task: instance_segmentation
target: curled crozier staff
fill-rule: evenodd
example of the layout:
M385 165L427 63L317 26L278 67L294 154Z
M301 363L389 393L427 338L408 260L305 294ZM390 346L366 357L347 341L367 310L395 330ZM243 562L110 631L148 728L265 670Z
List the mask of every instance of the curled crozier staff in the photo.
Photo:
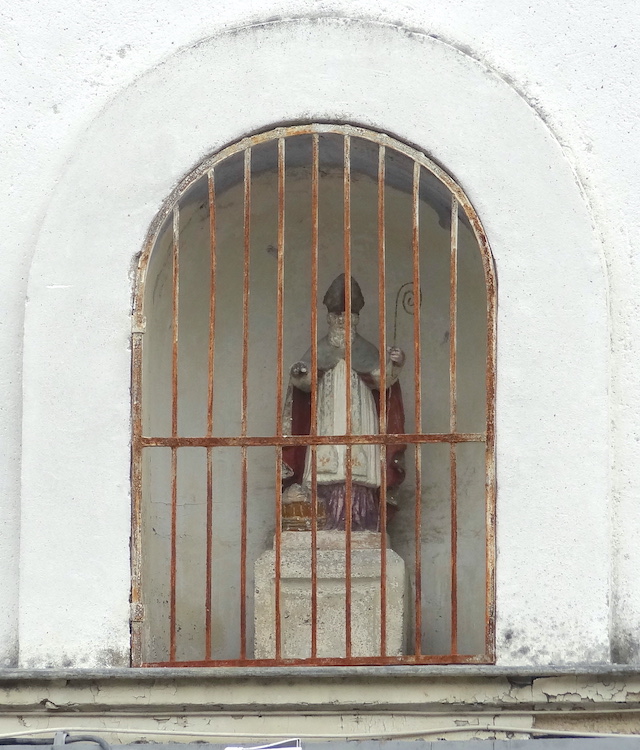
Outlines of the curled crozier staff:
M365 303L359 284L351 277L351 371L347 371L345 356L346 332L345 275L341 274L332 282L323 299L328 311L328 333L317 342L317 435L337 436L347 434L347 378L350 378L351 434L374 435L379 433L380 389L386 389L386 417L387 433L404 434L404 415L402 397L398 377L405 360L404 352L396 346L387 348L385 383L381 384L380 359L378 348L357 333L360 311ZM379 444L354 444L351 449L352 507L352 531L379 530L380 520L379 496L382 477ZM316 474L318 503L323 505L324 530L345 529L347 459L347 445L329 444L316 447ZM300 360L292 365L283 418L284 433L288 435L310 435L310 424L312 376L311 349ZM283 451L283 503L310 502L313 452L306 446L287 446ZM386 485L390 492L404 480L403 456L406 445L391 445L386 447Z

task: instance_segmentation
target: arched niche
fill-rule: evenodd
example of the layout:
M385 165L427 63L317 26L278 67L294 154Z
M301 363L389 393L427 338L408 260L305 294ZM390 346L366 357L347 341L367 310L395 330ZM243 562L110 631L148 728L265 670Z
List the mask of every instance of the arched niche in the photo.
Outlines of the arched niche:
M316 278L317 336L326 328L321 300L332 279L344 270L346 232L351 270L366 296L358 331L368 340L401 346L408 356L400 381L404 395L405 433L431 436L432 441L407 446L405 481L388 496L391 545L407 562L411 592L407 613L407 656L413 660L491 660L493 624L494 498L493 447L495 283L492 258L477 215L454 180L423 154L385 135L345 125L313 125L278 129L238 142L201 163L167 202L154 223L139 267L135 309L141 323L134 352L134 382L142 407L134 411L134 472L140 471L136 539L140 539L134 580L146 613L141 645L143 663L251 661L253 645L253 564L273 538L277 502L275 445L251 445L250 439L279 435L279 415L289 367L308 349L313 330L312 305L314 272ZM241 445L214 442L248 436L244 469ZM280 353L277 344L280 324L283 338Z
M595 226L570 164L549 128L516 90L467 54L426 35L361 21L327 18L290 20L218 34L176 54L128 86L90 124L56 184L35 246L25 318L21 537L20 636L21 664L32 666L68 663L96 665L128 658L130 621L130 364L132 269L153 217L190 167L268 122L349 121L394 134L406 143L423 144L454 174L482 217L498 270L500 293L496 412L498 508L496 589L498 662L564 663L584 660L582 644L591 643L593 660L608 659L609 538L608 534L607 371L608 353L606 287ZM72 529L76 543L60 555L58 541ZM70 633L64 644L51 641L51 631ZM556 608L560 599L572 613L571 624ZM51 561L45 572L40 565L43 553ZM356 51L344 65L344 50Z

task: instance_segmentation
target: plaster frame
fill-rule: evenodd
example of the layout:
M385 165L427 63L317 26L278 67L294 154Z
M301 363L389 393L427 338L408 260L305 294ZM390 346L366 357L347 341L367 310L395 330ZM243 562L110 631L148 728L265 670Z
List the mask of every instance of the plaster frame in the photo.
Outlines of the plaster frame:
M305 121L347 121L385 132L422 150L451 173L478 211L493 251L499 280L497 424L497 662L540 664L608 661L609 592L608 319L601 249L584 196L569 163L549 128L510 85L470 56L436 39L392 26L352 20L324 18L284 20L228 31L180 51L124 89L93 121L59 179L37 242L30 274L25 324L20 604L20 662L24 667L125 665L129 661L130 413L130 360L132 272L151 221L180 179L205 157L246 134L278 124Z

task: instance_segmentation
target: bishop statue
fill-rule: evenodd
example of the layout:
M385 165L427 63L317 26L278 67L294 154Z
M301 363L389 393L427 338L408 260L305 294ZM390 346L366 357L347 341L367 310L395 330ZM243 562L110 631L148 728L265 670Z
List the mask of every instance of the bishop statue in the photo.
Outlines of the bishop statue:
M317 435L338 436L347 434L347 382L350 381L351 434L374 435L379 433L380 389L386 390L386 429L389 434L404 434L404 414L401 390L398 378L405 360L404 352L396 346L387 348L385 382L381 383L380 355L377 347L357 333L359 314L365 303L359 283L351 277L351 310L345 311L345 274L340 274L330 285L322 301L327 308L328 333L317 342ZM390 492L404 480L403 456L406 446L394 444L386 447L376 444L353 444L351 450L351 531L378 531L380 526L380 489L382 481L381 450L386 464L386 487ZM347 445L336 443L318 445L316 449L316 480L319 516L325 530L344 530L347 504ZM284 435L306 435L310 434L312 374L311 349L299 361L292 365L283 418ZM286 446L283 450L283 502L311 501L312 453L310 446ZM351 355L350 372L346 362L346 315L350 315Z

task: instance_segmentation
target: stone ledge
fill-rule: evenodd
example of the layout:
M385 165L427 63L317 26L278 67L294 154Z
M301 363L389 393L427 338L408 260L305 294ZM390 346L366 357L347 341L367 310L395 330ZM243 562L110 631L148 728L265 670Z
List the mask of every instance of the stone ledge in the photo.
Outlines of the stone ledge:
M450 666L268 668L172 669L0 670L0 733L11 734L26 729L42 731L59 728L86 733L108 733L118 741L155 741L167 731L186 741L224 737L237 746L239 737L261 739L288 736L327 739L351 737L386 738L450 737L449 732L467 732L469 737L526 737L528 729L638 732L640 717L640 671L639 667L603 665L577 665L570 667L514 667L458 665Z
M553 677L582 676L591 677L599 681L606 678L621 679L628 677L640 679L640 665L579 664L570 666L546 666L451 665L334 666L216 667L155 668L100 668L0 669L0 683L31 681L65 681L110 680L152 682L177 680L184 681L226 681L254 679L269 681L320 679L347 681L372 680L388 681L399 678L408 679L435 679L504 678L515 681L521 678L528 684L535 679Z
M229 668L54 670L0 670L0 716L12 712L52 714L67 712L79 714L93 711L163 713L171 714L189 712L239 714L249 712L273 715L284 712L295 714L318 714L327 710L351 713L373 711L387 715L394 712L427 713L445 709L449 711L515 711L541 708L567 710L598 707L611 709L640 707L640 671L637 667L581 665L549 668L458 665L449 667L436 666L398 667Z

